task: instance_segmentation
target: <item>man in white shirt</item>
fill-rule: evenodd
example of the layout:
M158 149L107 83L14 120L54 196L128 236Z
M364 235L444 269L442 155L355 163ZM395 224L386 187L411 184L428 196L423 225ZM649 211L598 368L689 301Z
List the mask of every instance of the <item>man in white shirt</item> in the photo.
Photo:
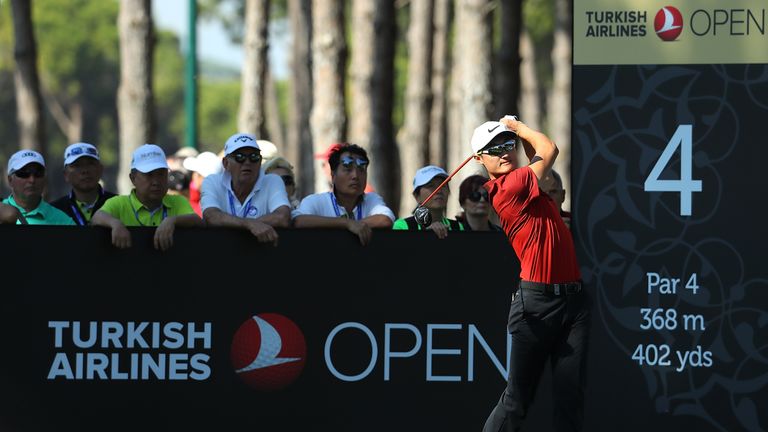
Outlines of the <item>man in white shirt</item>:
M395 215L386 205L381 196L373 192L364 193L367 182L367 169L369 162L366 151L355 144L343 144L331 152L328 161L331 171L333 188L331 192L316 193L305 197L292 213L295 226L301 228L339 228L346 229L359 237L361 244L366 245L370 240L373 228L391 228Z
M282 179L275 174L264 174L261 169L261 151L256 139L252 134L237 133L228 138L224 147L225 156L222 161L224 172L207 176L202 183L200 203L204 220L211 226L235 227L248 230L257 238L259 242L277 244L278 235L274 227L288 227L290 223L290 205Z

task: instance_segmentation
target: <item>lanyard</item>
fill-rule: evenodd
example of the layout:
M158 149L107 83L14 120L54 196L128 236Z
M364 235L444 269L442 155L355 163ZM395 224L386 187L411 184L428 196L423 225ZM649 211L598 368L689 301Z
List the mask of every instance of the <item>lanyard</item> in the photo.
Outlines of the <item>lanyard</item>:
M238 216L235 208L234 197L231 191L227 190L231 215L236 217ZM246 218L249 212L252 207L251 202L254 196L252 195L248 200L243 207L242 216L240 217Z
M134 216L136 220L139 224L141 226L146 226L140 221L139 217L138 212L133 206L131 202L129 200L129 203L134 214ZM161 223L167 216L167 208L165 205L161 204L162 208L162 214ZM150 222L154 215L156 211L152 211L151 213L150 211Z
M332 192L328 192L330 196L334 209L335 213L337 217L342 217L341 212L336 200L334 193ZM362 220L362 202L359 202L357 206L357 216L355 220ZM349 217L345 209L344 216Z
M69 195L70 201L70 206L73 213L76 219L77 224L81 226L87 225L87 221L85 219L85 215L82 213L74 195L74 191L72 190ZM89 208L91 217L93 216L93 212L96 205L103 196L103 191L100 187L99 192L99 196L92 206Z

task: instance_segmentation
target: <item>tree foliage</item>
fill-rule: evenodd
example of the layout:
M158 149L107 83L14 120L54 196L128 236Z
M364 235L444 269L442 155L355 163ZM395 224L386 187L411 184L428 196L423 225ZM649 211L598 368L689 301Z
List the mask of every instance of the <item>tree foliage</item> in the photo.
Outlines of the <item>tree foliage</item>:
M203 82L200 90L201 100L206 102L199 106L199 134L201 145L200 151L210 151L217 153L223 149L225 140L237 130L237 116L240 93L240 81L214 81L212 82Z
M0 2L0 110L3 114L0 118L0 161L7 161L11 154L18 149L18 136L17 131L13 71L13 26L11 18L10 2ZM0 181L0 197L5 197L8 192L6 181ZM5 166L2 164L0 170L4 173Z
M173 152L183 145L185 125L184 108L184 58L181 52L179 37L173 33L165 30L156 32L156 43L154 53L154 71L153 82L157 124L156 143L169 152Z
M226 31L232 42L241 44L243 42L245 9L245 0L199 0L199 16L203 19L215 21L219 21ZM270 0L270 16L269 21L272 22L287 19L288 13L288 0Z
M114 1L71 0L64 2L56 0L35 0L33 14L36 35L38 42L39 65L45 89L65 97L76 97L84 94L88 96L97 96L115 88L119 78L118 57L118 38L116 26L118 4Z

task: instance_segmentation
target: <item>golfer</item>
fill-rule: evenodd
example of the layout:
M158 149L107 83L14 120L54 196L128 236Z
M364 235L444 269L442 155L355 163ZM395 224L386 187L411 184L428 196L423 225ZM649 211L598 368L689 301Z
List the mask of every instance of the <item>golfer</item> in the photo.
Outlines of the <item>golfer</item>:
M500 223L521 264L520 285L513 295L508 320L508 330L513 338L507 387L485 423L484 432L513 431L521 430L547 360L551 362L553 380L554 428L557 432L582 431L586 362L590 322L588 299L583 289L572 236L562 219L554 201L537 184L551 169L558 153L557 147L546 135L527 126L512 116L506 116L498 122L489 121L476 128L470 141L474 158L486 168L490 179L483 187L488 191L489 200L499 216ZM515 169L515 154L518 144L522 145L530 164Z

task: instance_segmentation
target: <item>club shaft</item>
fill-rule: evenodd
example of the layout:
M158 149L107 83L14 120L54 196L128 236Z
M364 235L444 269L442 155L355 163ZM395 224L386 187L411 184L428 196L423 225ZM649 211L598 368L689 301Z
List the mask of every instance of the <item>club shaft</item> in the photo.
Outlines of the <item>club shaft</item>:
M444 185L448 183L455 174L465 165L472 159L474 155L470 155L467 159L456 168L437 188L418 206L423 206L432 199L432 198Z

